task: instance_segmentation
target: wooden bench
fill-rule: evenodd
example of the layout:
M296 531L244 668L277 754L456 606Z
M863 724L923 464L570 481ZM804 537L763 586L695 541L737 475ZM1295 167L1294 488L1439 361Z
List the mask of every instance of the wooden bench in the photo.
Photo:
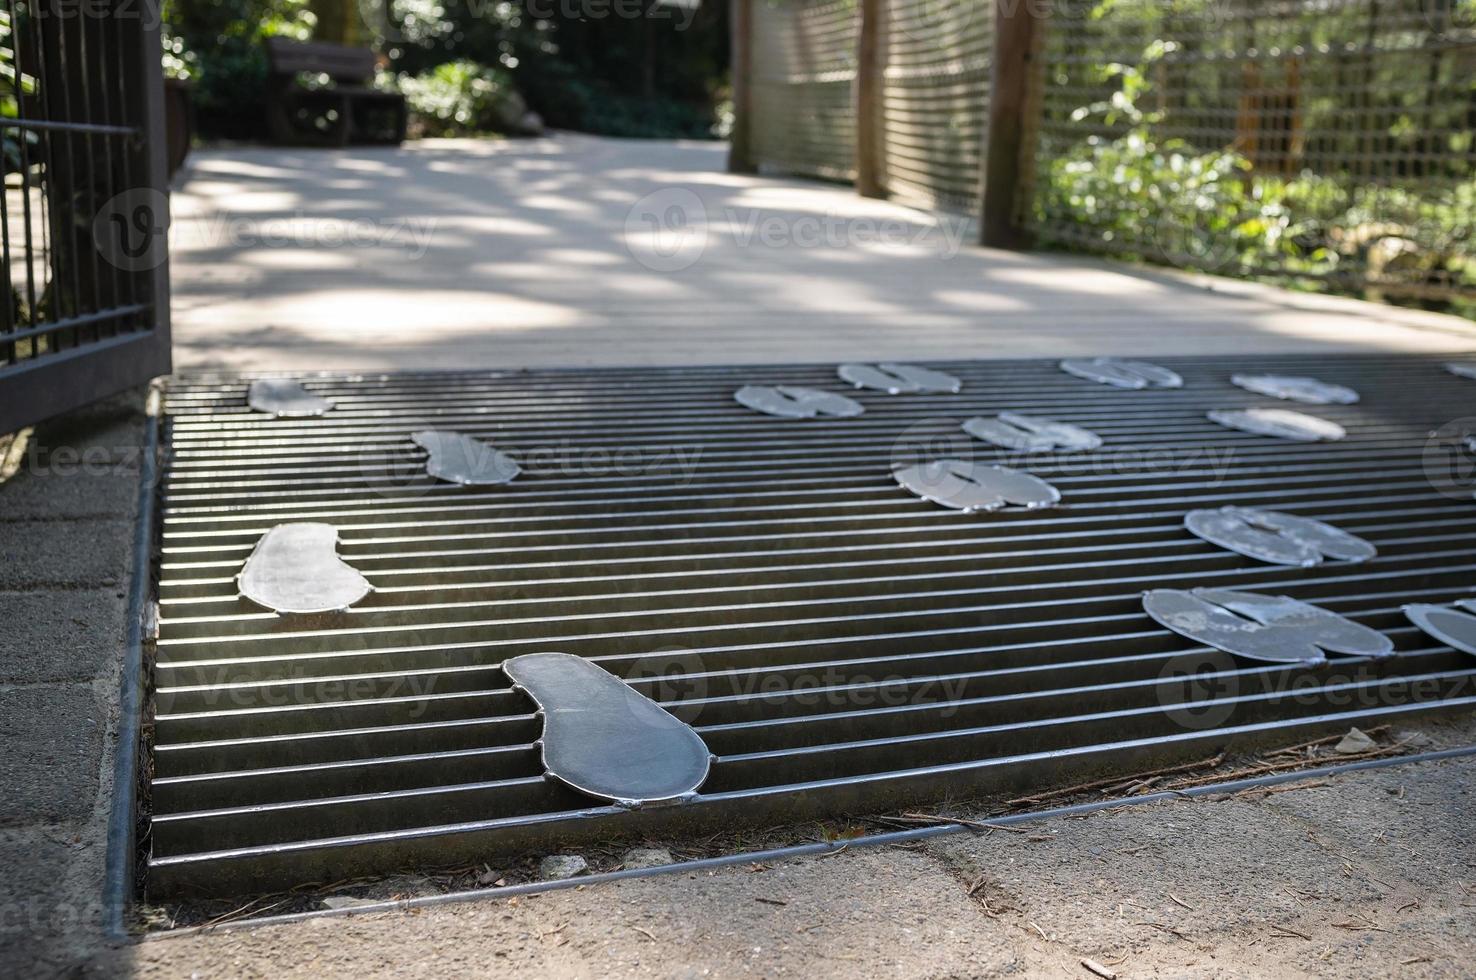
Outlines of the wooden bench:
M407 120L406 102L401 94L377 91L371 85L377 64L373 50L322 42L303 42L272 36L264 41L269 73L269 89L266 108L272 139L281 144L344 146L354 143L398 144L405 139ZM300 73L329 76L329 84L320 88L303 87L296 81Z

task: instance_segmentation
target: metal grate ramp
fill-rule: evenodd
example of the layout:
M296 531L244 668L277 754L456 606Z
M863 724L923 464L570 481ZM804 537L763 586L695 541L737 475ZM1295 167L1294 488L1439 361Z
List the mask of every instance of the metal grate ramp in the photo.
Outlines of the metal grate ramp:
M1476 565L1471 490L1431 484L1430 432L1476 407L1476 386L1427 357L1274 357L1159 360L1185 378L1182 389L1121 391L1064 374L1053 361L931 363L963 380L960 394L888 394L844 386L832 365L299 377L336 405L320 418L278 418L246 408L246 378L176 379L166 399L171 455L164 487L149 874L151 894L232 893L420 865L445 865L573 839L779 821L1027 786L1193 755L1238 740L1273 739L1476 704L1476 658L1439 645L1407 623L1401 605L1469 597ZM694 727L716 758L695 801L633 810L600 804L542 776L534 707L498 666L516 654L575 653L616 674ZM1143 590L1198 586L1273 592L1315 603L1387 634L1399 655L1379 662L1337 657L1318 669L1250 662L1193 646L1143 613ZM335 524L340 553L375 589L345 613L281 617L239 596L235 577L265 531L294 520ZM1184 511L1227 504L1257 505L1330 522L1377 545L1373 560L1299 568L1260 564L1186 533ZM965 514L921 501L896 485L892 465L958 455L1025 468L1061 490L1058 509ZM523 473L506 486L466 487L432 480L410 433L430 427L465 432L515 457ZM961 434L964 419L1014 410L1078 424L1104 438L1098 451L1020 456ZM1251 406L1300 408L1346 427L1346 440L1308 445L1234 431L1207 421L1206 411ZM733 401L743 384L808 386L847 394L866 407L861 417L796 420L759 415ZM1254 395L1229 383L1237 370L1307 374L1360 391L1360 404L1306 407Z

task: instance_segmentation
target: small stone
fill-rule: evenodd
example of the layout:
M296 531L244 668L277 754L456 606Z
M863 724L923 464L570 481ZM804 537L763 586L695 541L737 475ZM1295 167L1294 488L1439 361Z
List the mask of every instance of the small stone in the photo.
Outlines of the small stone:
M337 909L356 908L378 904L375 900L346 896L334 896L322 899L321 904L327 909Z
M581 855L551 855L544 858L539 865L539 880L562 880L572 878L585 873L589 870L588 863Z
M1394 733L1393 741L1406 747L1414 749L1422 749L1430 747L1434 741L1428 734L1415 730L1399 730Z
M1343 739L1335 746L1334 751L1341 754L1355 754L1371 750L1377 746L1374 740L1365 733L1354 726Z
M639 847L628 850L623 857L621 864L624 869L644 869L663 866L676 863L669 850L662 848Z

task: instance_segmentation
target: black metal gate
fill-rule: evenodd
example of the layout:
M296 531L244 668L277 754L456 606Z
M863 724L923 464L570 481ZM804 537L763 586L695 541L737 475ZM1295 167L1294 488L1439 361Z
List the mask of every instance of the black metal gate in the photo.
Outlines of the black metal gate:
M168 209L158 0L0 0L0 131L4 192L0 199L0 236L8 290L0 308L0 434L148 381L170 370L167 251Z

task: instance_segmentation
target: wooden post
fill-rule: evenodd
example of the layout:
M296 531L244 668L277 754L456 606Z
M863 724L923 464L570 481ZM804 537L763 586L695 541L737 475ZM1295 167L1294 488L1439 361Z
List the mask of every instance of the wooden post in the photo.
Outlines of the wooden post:
M884 66L880 40L885 12L885 0L860 0L860 16L855 85L855 140L856 190L862 196L876 198L885 197L885 181L882 156L882 97Z
M752 148L752 56L753 0L730 0L730 55L731 93L734 118L728 160L728 171L734 173L755 173L756 169Z
M994 49L983 174L981 230L982 245L1006 248L1029 247L1030 235L1020 217L1029 174L1026 155L1034 150L1024 142L1030 108L1030 81L1035 68L1038 41L1043 35L1047 5L1029 0L996 0Z

